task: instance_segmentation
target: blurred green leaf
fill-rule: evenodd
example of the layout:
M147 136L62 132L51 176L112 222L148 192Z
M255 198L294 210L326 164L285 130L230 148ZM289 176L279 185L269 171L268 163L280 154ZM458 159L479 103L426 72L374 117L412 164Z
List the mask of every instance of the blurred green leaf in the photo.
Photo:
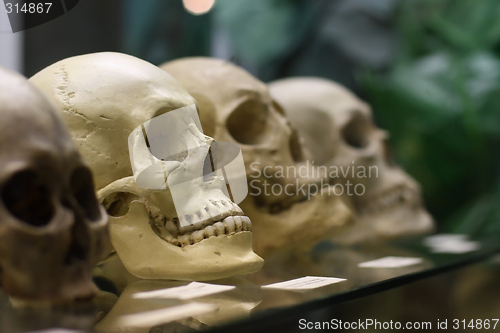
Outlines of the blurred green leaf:
M486 194L495 192L497 183L500 146L500 62L496 48L500 43L500 2L491 0L479 1L422 0L418 1L402 1L398 14L402 52L400 58L388 73L362 75L362 80L372 103L377 121L391 133L391 142L402 165L422 183L427 204L438 220L447 218L461 207L466 207L460 215L463 219L456 218L446 226L454 226L457 231L476 228L472 224L481 225L480 230L495 230L500 234L500 221L490 226L491 216L500 217L500 209L495 210L500 196Z

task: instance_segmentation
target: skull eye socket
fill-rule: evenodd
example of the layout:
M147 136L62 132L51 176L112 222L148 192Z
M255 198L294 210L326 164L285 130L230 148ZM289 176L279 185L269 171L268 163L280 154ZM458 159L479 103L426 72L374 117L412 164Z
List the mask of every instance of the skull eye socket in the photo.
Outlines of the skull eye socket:
M251 100L243 103L231 114L226 123L228 131L237 142L250 145L264 143L267 137L269 129L267 122L269 110L265 105Z
M6 183L2 190L1 197L9 212L18 219L32 226L39 227L47 225L51 220L54 215L54 207L51 201L51 194L49 188L45 185L34 171L30 170L24 170L13 175Z
M342 130L342 136L345 142L349 145L355 148L359 149L367 147L370 141L368 135L371 125L369 121L361 113L356 113L352 118Z
M71 189L73 196L78 203L84 210L86 214L87 219L94 222L99 220L101 216L97 199L94 190L94 185L92 175L89 169L82 167L78 167L73 173L71 179Z

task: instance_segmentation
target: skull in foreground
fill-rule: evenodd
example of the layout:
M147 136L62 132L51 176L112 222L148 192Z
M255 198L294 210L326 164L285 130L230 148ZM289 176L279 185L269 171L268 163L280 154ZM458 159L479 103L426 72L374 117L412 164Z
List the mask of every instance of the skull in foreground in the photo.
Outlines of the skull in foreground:
M203 126L217 141L229 142L239 145L243 154L251 194L240 204L245 212L255 222L254 235L254 249L259 255L266 256L277 250L289 247L308 247L323 239L332 237L340 232L351 220L350 210L339 198L329 193L322 195L311 195L310 185L314 185L312 192L320 191L317 174L313 172L302 156L302 145L296 132L285 117L281 108L270 96L267 86L241 68L222 60L207 58L185 58L166 63L160 67L176 78L197 101ZM304 169L303 178L299 174L298 169Z
M349 244L367 241L374 241L427 233L433 230L433 220L422 205L420 185L394 163L389 153L387 144L388 134L374 125L370 107L340 85L328 80L317 78L293 78L276 81L270 84L271 94L284 108L292 123L296 125L300 133L304 138L304 144L315 163L324 167L330 178L330 183L342 185L343 191L341 195L339 186L336 193L343 196L350 204L356 215L356 227L336 238L336 242Z
M203 170L212 138L203 135L197 118L195 101L177 81L154 65L131 56L115 53L97 53L66 59L46 68L31 79L57 106L62 113L81 152L89 162L95 176L98 198L105 206L110 216L111 241L127 270L138 277L152 279L207 280L254 272L264 263L252 250L251 223L238 206L226 197L221 188L225 184L217 177L204 178ZM152 121L168 118L165 124L172 133L154 132ZM163 134L168 136L163 145L153 145L152 139L161 139ZM176 198L181 198L181 204L173 204ZM154 152L157 147L166 151ZM183 215L176 214L180 209Z
M6 293L16 299L32 301L61 302L90 298L98 291L91 279L91 271L94 265L108 254L110 250L106 212L98 203L94 192L92 175L79 154L57 111L25 78L0 68L0 191L0 286Z

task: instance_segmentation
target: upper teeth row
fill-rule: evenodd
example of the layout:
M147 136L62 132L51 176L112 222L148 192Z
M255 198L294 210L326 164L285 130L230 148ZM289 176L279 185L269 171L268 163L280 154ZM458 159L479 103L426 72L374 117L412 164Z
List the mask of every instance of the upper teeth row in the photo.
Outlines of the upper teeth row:
M194 244L200 242L204 239L216 236L229 235L239 232L246 231L252 231L252 227L251 220L246 216L229 216L220 221L216 222L212 225L207 225L203 228L198 230L191 230L184 234L178 234L178 229L174 221L169 220L165 222L165 218L162 216L157 216L153 221L153 228L160 237L172 244L180 247Z
M365 200L357 205L358 206L358 210L361 214L365 214L379 212L386 209L390 208L399 204L418 204L420 196L416 190L405 187L398 186L376 196Z

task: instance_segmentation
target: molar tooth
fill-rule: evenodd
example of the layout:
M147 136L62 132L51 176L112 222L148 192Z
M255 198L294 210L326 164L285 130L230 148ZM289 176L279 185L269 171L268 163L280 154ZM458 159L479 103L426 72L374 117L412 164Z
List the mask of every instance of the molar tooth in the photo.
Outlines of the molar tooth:
M246 216L242 216L241 218L243 222L244 230L251 231L252 231L252 226L250 218Z
M190 245L190 240L188 235L182 235L178 236L178 239L181 245L184 246Z
M225 233L225 231L224 224L221 222L217 222L212 226L215 228L215 232L217 236L226 234Z
M240 216L234 216L234 220L236 229L236 233L237 232L243 231L243 224L242 220Z
M235 231L235 225L234 218L231 216L224 218L224 225L226 226L228 233L228 234L236 232Z
M195 228L193 224L188 224L188 225L180 227L179 229L182 233L186 233L191 232L195 230Z
M176 246L179 246L180 244L179 240L176 238L174 238L170 240L170 244L171 243Z
M178 232L178 230L176 226L173 221L168 220L165 224L165 227L171 234L176 235Z
M157 216L156 216L154 220L155 224L156 224L163 227L165 224L163 216L159 215Z
M198 231L194 231L191 236L193 239L195 244L196 243L201 242L204 238L204 231L202 230L196 230Z
M170 243L173 243L176 238L175 238L171 235L169 234L167 234L163 236L163 239Z
M207 226L204 230L205 238L207 238L215 236L215 231L214 227L210 225L211 226Z

